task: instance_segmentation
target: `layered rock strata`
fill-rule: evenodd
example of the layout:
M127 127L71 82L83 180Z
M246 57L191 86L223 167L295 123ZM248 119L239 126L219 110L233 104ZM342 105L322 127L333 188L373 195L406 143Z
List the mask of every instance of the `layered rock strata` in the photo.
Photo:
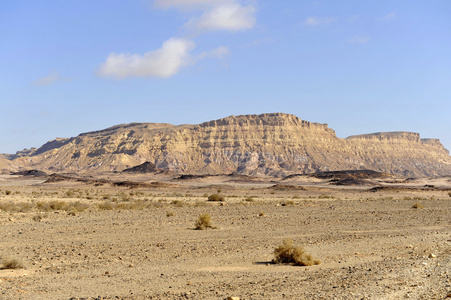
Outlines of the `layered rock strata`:
M33 149L11 156L8 162L12 168L38 169L53 172L93 172L120 171L149 161L159 169L188 174L198 174L237 173L241 174L282 176L294 173L311 173L319 171L327 171L365 169L408 176L434 176L451 174L451 156L438 140L420 139L419 134L406 132L378 133L357 136L341 139L325 124L306 122L291 114L272 113L257 115L233 116L196 125L179 125L147 123L135 123L115 126L104 130L85 133L73 138L57 139L49 142L37 149Z

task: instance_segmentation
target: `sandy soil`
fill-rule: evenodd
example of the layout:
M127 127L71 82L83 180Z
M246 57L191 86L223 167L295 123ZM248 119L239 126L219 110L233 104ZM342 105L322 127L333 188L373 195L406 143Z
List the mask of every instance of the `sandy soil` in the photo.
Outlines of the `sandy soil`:
M146 182L159 181L174 185L132 188L77 182L43 183L46 179L1 175L0 180L0 258L21 260L25 269L0 269L0 299L225 299L232 297L247 299L444 299L451 296L451 203L449 178L423 179L409 182L380 180L368 186L334 186L319 179L297 178L284 183L274 179L236 179L224 177L211 177L188 180L174 180L170 177L130 176L127 180ZM305 267L272 264L274 249L289 237L320 261L320 265ZM199 215L210 213L215 230L194 230L194 224ZM226 198L224 202L207 202L207 196L218 192ZM370 192L375 185L385 185L393 188ZM111 175L110 180L125 179L117 175ZM57 201L61 207L44 206ZM280 188L274 188L274 184L285 184ZM436 188L424 188L432 184Z

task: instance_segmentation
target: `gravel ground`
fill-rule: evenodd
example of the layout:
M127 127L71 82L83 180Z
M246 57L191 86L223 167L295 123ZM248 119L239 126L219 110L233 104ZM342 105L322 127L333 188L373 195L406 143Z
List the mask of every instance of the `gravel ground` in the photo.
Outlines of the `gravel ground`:
M95 207L96 199L86 200L91 206L83 212L69 213L63 210L18 212L0 211L0 257L21 259L26 269L0 269L0 299L226 299L231 296L246 299L443 299L451 296L451 198L444 192L409 192L371 193L347 189L327 191L329 196L313 196L307 192L296 191L296 197L284 192L269 193L265 190L248 189L241 187L233 192L238 195L255 194L253 201L246 201L240 197L226 197L225 203L200 201L201 196L173 198L143 200L152 203L144 208L103 210ZM321 261L320 265L305 267L272 264L274 250L286 238L291 238L313 256ZM216 230L193 230L198 215L209 213ZM23 199L33 191L42 191L43 185L27 185L22 191ZM69 200L44 195L39 201ZM56 186L43 189L49 195L52 189L62 193ZM412 205L420 201L424 208L414 209ZM19 189L17 182L8 189ZM162 190L168 195L174 190ZM0 200L4 204L7 198L3 196ZM420 200L412 200L415 193ZM22 198L17 196L15 201L20 202Z

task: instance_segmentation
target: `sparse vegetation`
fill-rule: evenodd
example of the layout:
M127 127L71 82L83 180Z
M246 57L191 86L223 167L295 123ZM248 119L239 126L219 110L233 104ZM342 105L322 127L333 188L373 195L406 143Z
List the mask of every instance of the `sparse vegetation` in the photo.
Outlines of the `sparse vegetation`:
M184 206L184 202L179 200L175 200L171 202L171 204L177 207L182 207Z
M195 230L203 230L212 229L216 229L216 227L212 226L211 222L211 218L210 214L200 214L195 224Z
M422 209L425 207L420 203L416 203L412 205L412 208L417 209Z
M223 196L218 194L213 194L209 196L208 197L208 201L223 201L225 200Z
M38 215L33 216L32 220L37 222L41 222L41 220L45 217L41 214L36 214Z
M112 203L108 201L103 201L105 202L100 203L97 205L99 209L104 210L112 210L114 207L113 203Z
M278 246L274 251L275 258L273 260L274 263L287 264L298 266L309 266L316 265L320 264L320 261L315 259L309 254L307 254L303 248L299 246L295 246L292 239L285 239L282 245Z
M15 258L10 258L6 259L3 259L1 269L24 269L25 267L23 263L19 260Z

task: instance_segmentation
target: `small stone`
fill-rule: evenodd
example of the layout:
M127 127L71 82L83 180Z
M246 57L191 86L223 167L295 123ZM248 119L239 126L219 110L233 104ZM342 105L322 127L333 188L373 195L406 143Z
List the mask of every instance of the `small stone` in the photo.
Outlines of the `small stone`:
M226 299L229 300L240 300L240 298L238 297L232 296L230 296Z
M433 253L431 253L431 255L430 253L428 257L431 258L436 258L437 256Z

